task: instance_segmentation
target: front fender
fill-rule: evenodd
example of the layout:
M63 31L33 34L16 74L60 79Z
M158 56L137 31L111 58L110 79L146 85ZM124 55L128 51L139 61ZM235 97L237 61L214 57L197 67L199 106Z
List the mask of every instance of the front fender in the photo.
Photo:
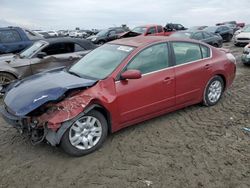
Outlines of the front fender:
M17 78L18 78L18 74L19 75L17 70L14 68L12 68L12 67L7 64L9 63L1 63L0 70L0 72L4 72L9 73L16 77Z

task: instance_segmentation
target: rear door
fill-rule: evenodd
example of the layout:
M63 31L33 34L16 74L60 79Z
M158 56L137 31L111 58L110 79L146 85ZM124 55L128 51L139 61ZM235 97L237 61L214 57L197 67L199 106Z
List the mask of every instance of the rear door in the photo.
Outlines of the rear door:
M162 43L151 46L139 52L127 66L124 70L137 70L141 71L142 75L141 79L127 80L121 80L116 82L116 87L117 97L120 114L121 124L125 124L134 120L141 118L148 115L152 115L152 113L156 113L169 108L175 105L175 83L174 68L170 67L171 65L169 59L169 52L167 43Z
M59 67L64 67L72 65L75 62L80 59L83 55L81 54L75 53L76 45L76 43L71 42L58 42L60 43L51 44L43 49L42 52L44 52L48 55L43 58L42 59L37 57L32 59L31 67L32 71L33 74L52 69Z
M212 61L210 59L210 49L207 47L196 43L186 42L172 42L172 47L176 65L175 67L176 83L176 104L179 105L191 103L196 102L200 102L202 99L204 88L212 73L211 66Z

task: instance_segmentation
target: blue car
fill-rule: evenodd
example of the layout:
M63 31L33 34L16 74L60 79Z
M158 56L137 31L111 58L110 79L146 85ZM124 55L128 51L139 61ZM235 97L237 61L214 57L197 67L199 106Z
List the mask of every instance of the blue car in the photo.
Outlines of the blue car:
M18 27L6 27L4 28L0 28L0 54L12 53L16 53L20 52L24 49L28 47L34 43L34 41L38 40L43 39L43 37L29 30Z

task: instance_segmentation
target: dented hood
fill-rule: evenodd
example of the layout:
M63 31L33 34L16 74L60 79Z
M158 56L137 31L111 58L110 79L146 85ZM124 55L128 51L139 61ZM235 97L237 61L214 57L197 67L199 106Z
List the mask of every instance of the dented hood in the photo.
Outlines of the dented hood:
M12 84L7 88L7 92L4 99L4 102L8 109L13 114L17 116L24 116L36 109L42 105L50 101L54 101L59 99L68 90L80 88L89 87L95 84L97 80L91 80L78 77L67 72L63 70L59 71L50 71L34 75L23 80L16 82Z

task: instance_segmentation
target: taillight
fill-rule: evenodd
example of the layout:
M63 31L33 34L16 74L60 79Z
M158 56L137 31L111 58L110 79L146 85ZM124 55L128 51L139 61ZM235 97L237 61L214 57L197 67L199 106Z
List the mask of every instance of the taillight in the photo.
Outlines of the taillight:
M233 54L229 53L226 54L228 60L235 64L236 64L236 59Z

